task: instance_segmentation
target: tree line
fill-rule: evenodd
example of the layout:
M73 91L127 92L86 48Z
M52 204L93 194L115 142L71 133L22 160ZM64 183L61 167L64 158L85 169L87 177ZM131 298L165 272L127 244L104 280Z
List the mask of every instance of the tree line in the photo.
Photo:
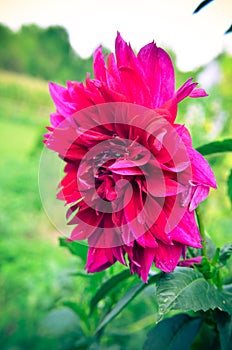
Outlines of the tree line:
M92 58L83 59L75 52L70 44L69 36L65 28L61 26L50 26L46 28L42 28L34 24L28 25L23 25L18 31L14 32L8 27L0 23L0 69L12 71L29 75L47 80L58 81L63 83L67 80L78 80L82 81L86 76L86 72L92 73Z

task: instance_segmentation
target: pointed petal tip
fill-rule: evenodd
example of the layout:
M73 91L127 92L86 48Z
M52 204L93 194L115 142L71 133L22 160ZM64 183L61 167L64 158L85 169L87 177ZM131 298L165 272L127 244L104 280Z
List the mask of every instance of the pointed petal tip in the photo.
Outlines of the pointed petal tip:
M120 32L118 31L117 30L116 42L121 41L123 41L124 43L124 41L122 37Z
M148 275L143 275L142 273L141 278L142 279L144 283L148 284Z
M51 82L48 83L48 88L51 96L52 94L52 92L54 88L54 85L57 85L55 83Z
M97 47L94 52L93 57L95 57L99 52L101 55L102 51L102 45L101 45L97 46Z
M192 92L189 95L189 97L194 98L205 97L209 96L205 90L201 88L194 88Z
M50 94L53 99L54 103L57 100L59 100L59 94L62 97L63 94L66 89L66 88L61 85L51 82L49 82L48 85L49 90Z

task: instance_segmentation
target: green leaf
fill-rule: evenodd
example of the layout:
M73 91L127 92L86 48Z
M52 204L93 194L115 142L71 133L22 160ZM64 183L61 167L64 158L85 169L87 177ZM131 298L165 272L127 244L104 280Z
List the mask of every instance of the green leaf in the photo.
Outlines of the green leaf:
M232 317L226 313L225 312L217 311L216 315L218 332L219 332L220 341L221 349L219 350L229 350L231 349L232 339Z
M150 350L152 345L152 349L165 350L189 350L194 339L197 334L202 322L202 318L195 318L191 317L186 314L178 314L170 318L165 319L162 321L148 333L146 341L144 345L143 350Z
M232 294L232 284L225 284L224 283L223 288L227 293L231 293ZM232 299L232 295L231 296Z
M69 308L63 307L62 308L51 310L45 317L42 321L39 328L39 332L44 336L62 336L69 333L74 333L72 332L79 334L80 327L79 323L79 319L75 313L71 310Z
M211 259L215 256L216 250L216 248L212 240L208 237L206 237L206 254L207 252L206 256Z
M90 315L94 310L99 301L103 299L108 293L122 281L126 279L131 276L129 269L125 270L124 270L111 278L104 283L93 297L90 302Z
M206 314L203 314L204 320L193 343L191 347L191 350L221 350L220 348L220 344L219 335L217 331L216 324L214 321L213 314L212 315L212 319L208 319Z
M65 301L61 304L66 307L67 307L73 311L75 312L75 313L79 318L82 329L86 330L86 327L88 327L88 318L87 316L84 308L83 305L80 304L72 301Z
M197 151L201 153L203 155L208 155L217 153L230 152L232 151L232 139L226 139L222 141L217 141L206 144L201 146L197 148Z
M228 195L232 206L232 170L231 170L227 181L228 193Z
M196 312L201 310L206 311L210 309L218 308L231 314L232 314L231 294L219 290L212 284L206 281L204 277L199 271L189 268L179 267L173 272L168 274L164 274L162 278L160 278L157 284L157 296L159 307L159 318L161 319L165 314L171 310L194 311Z
M87 350L102 350L102 349L99 344L95 341L94 343L89 346Z
M153 275L149 280L148 284L141 282L136 284L130 289L127 292L124 296L106 316L103 320L98 327L96 332L98 332L101 330L111 321L132 301L141 291L153 283L156 283L159 279L161 275L161 273L160 273Z
M142 291L146 285L142 282L135 284L132 288L127 291L127 292L124 296L116 305L106 316L100 324L97 329L97 333L98 332L104 327L124 309L128 303L132 301L138 293Z
M87 261L86 260L87 253L88 249L88 246L86 245L80 244L79 242L75 241L70 241L70 242L65 238L59 238L59 242L61 247L66 247L72 254L77 256L80 257L83 262Z
M226 264L227 260L231 257L232 253L232 243L229 243L225 245L220 249L220 253L219 260L224 266Z
M203 255L201 263L197 265L197 268L207 281L208 280L212 278L213 278L213 274L215 269L214 268L209 260L204 256Z
M124 325L121 327L111 327L109 330L108 328L107 335L113 336L111 335L122 336L128 336L131 334L135 334L140 331L155 324L156 322L156 316L155 312L151 314L142 318L137 319L137 317L134 318L132 322L128 323L126 327Z
M88 336L84 336L82 337L81 337L76 341L74 345L75 345L72 349L72 350L89 349L89 345L90 346L96 342L96 338Z

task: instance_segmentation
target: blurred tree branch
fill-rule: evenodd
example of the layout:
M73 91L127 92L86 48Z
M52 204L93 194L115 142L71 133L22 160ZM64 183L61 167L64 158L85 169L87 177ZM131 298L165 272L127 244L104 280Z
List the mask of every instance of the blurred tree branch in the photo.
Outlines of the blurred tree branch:
M199 12L200 10L213 1L215 0L205 0L201 2L194 11L193 14L195 14ZM232 23L229 28L226 30L224 34L228 34L228 33L232 32Z
M203 8L211 2L215 0L204 0L204 1L200 3L196 9L194 10L193 14L197 13Z

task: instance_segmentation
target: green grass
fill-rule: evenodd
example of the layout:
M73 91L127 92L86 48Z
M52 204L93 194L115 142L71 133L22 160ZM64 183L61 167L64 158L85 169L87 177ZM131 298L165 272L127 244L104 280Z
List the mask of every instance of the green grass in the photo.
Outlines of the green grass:
M17 149L18 157L25 157L30 153L34 146L37 135L37 129L31 125L15 124L13 122L0 120L0 130L2 130L1 141L0 156L9 155L15 155Z
M50 100L46 83L35 80L19 75L0 72L0 101L1 105L0 116L0 128L1 132L0 143L0 229L1 233L0 246L1 263L0 286L0 307L1 311L0 328L0 349L13 349L16 345L16 349L42 349L41 341L38 337L38 327L41 320L47 312L57 302L63 298L71 295L73 291L75 282L69 275L69 271L73 269L74 259L63 249L58 247L58 234L47 218L42 207L38 189L38 166L40 155L43 145L41 141L44 128L48 121L52 105Z

